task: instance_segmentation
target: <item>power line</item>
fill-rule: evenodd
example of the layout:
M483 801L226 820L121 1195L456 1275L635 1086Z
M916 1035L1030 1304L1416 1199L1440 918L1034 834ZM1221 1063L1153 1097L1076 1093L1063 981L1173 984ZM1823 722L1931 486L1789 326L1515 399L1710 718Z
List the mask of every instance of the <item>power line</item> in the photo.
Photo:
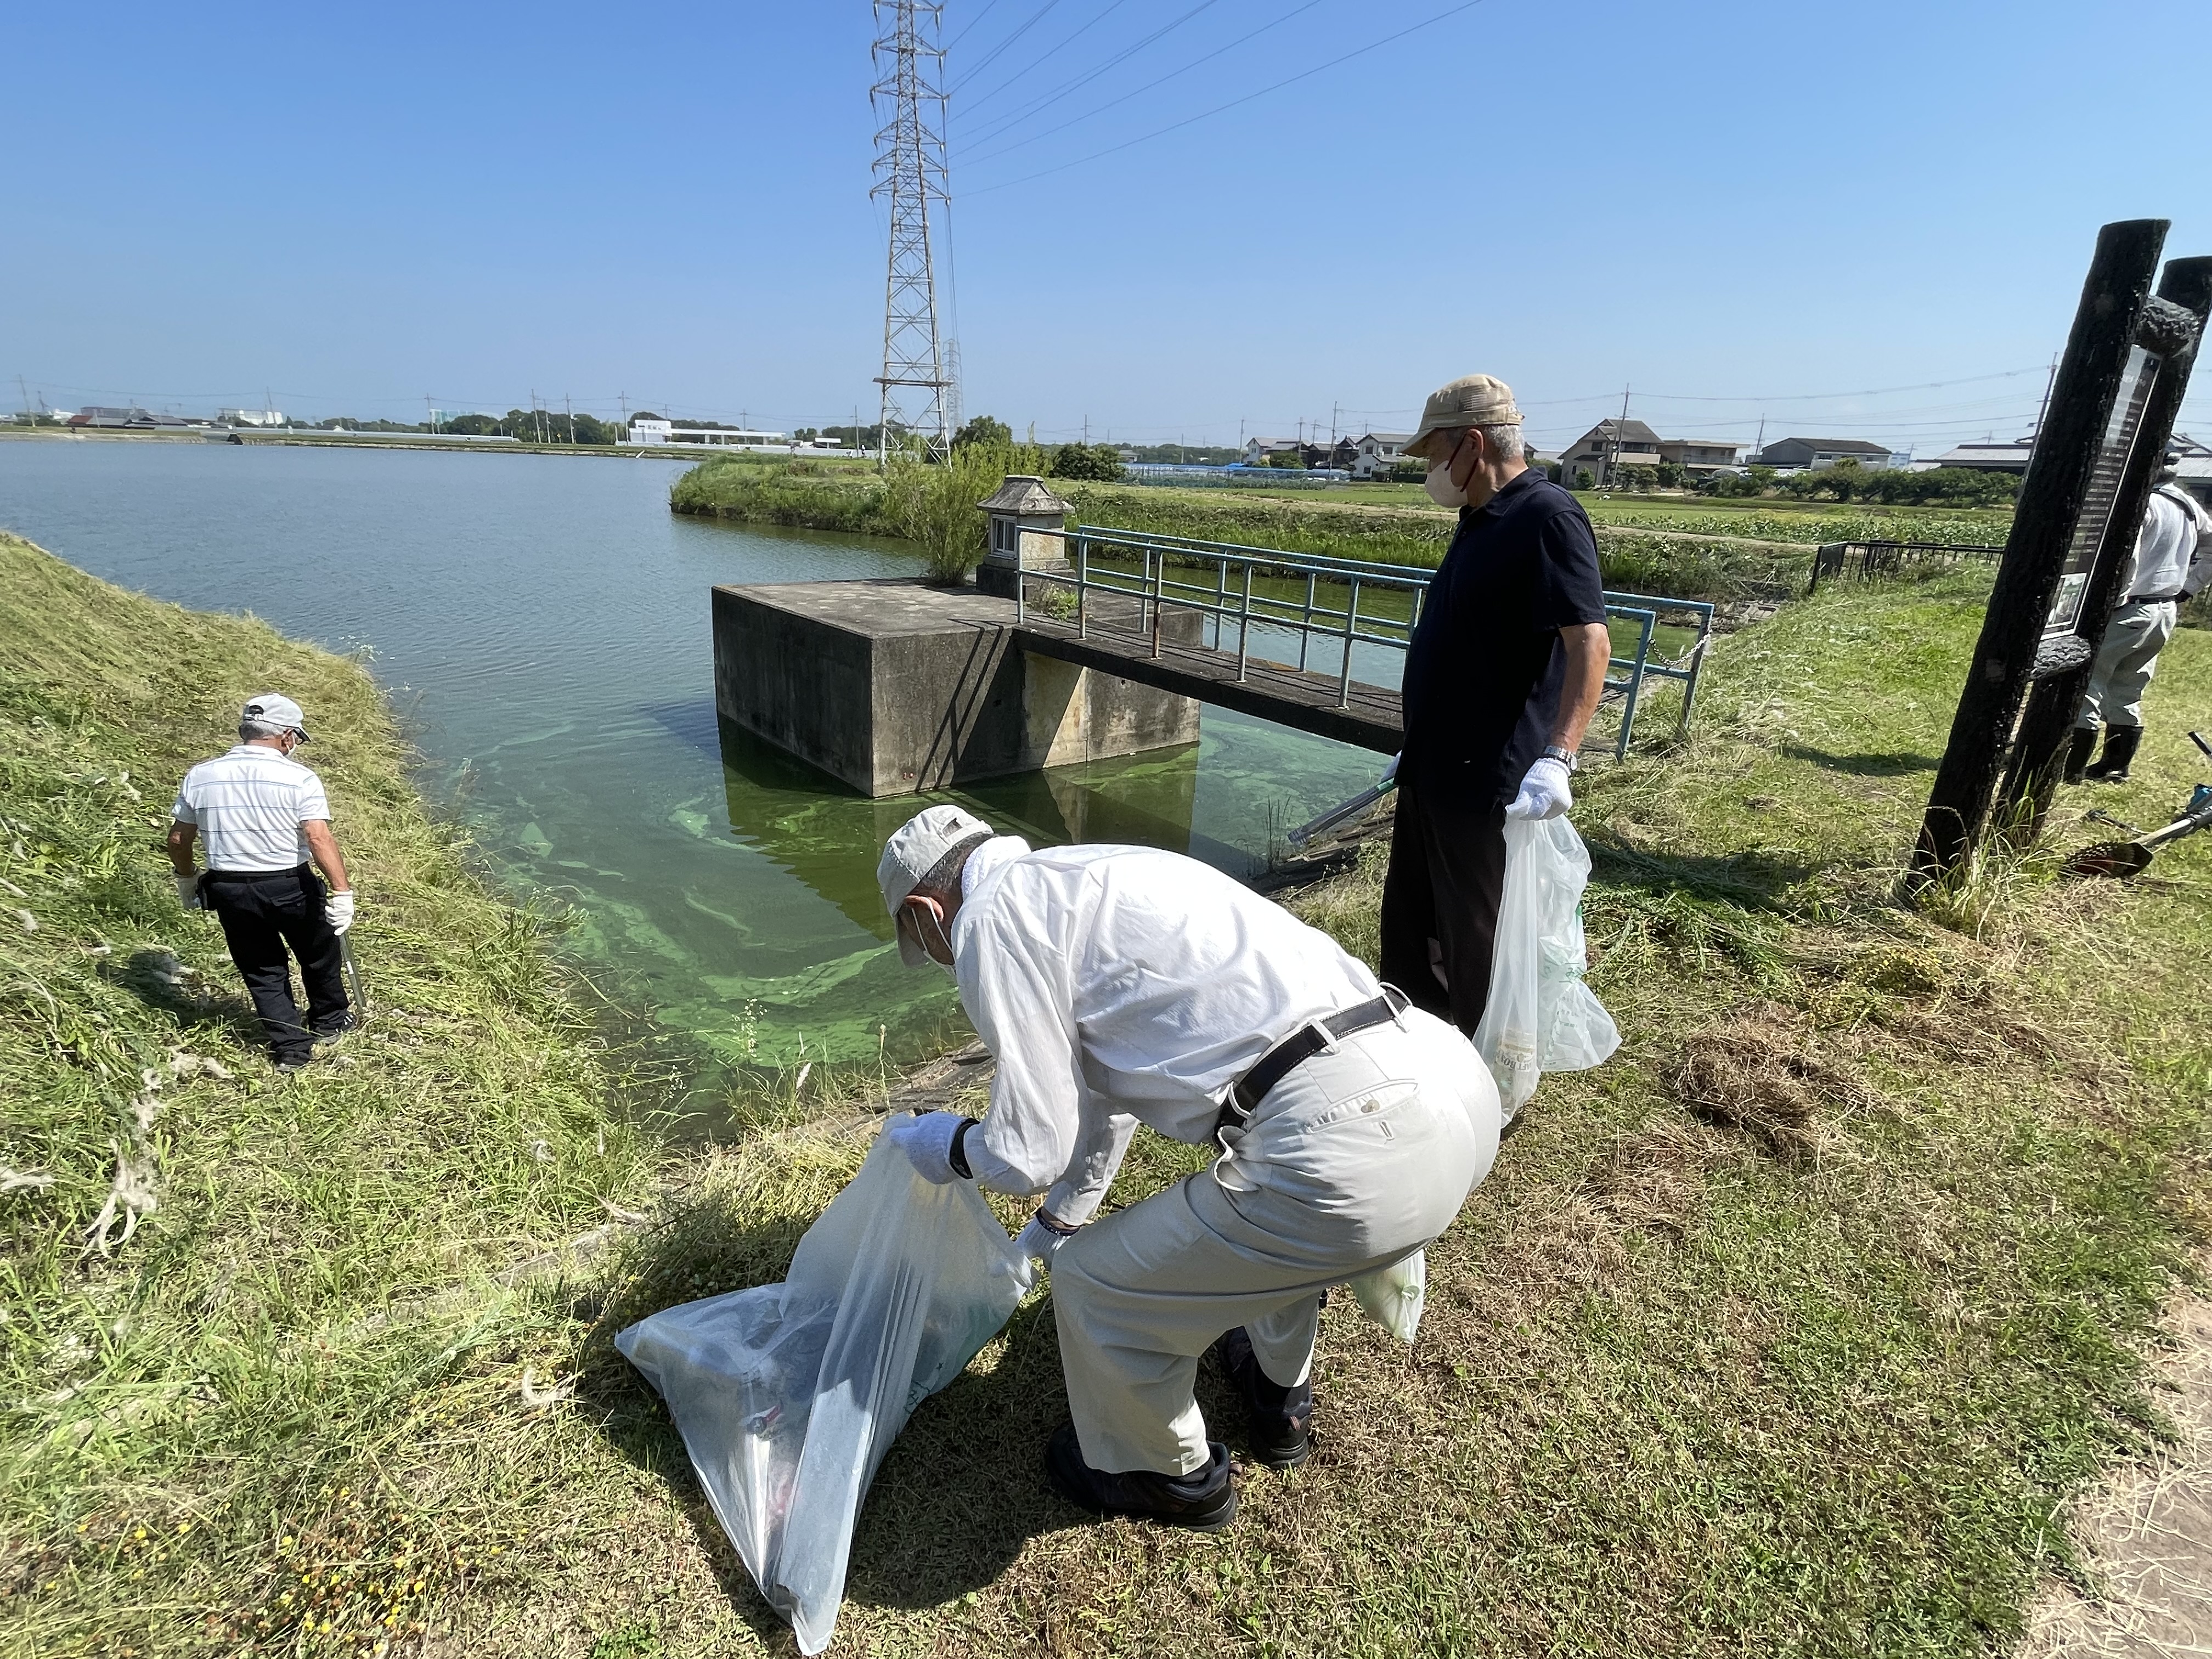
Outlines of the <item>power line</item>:
M998 0L988 0L981 9L951 40L945 43L945 49L948 52L962 40L995 9Z
M970 140L980 144L990 143L1074 91L1093 82L1216 4L1219 0L1201 0L1198 5L1087 71L1040 94L1012 111L998 118ZM1074 118L1078 121L1089 118L1089 114Z
M1069 34L995 86L969 100L971 107L987 102L1034 72L1043 64L1100 23L1125 3L1127 0L1111 0L1109 3Z
M947 87L945 94L949 96L958 91L1036 25L1059 3L1059 0L1046 0L1046 3L988 52L975 64L960 81Z
M1315 9L1322 0L1310 0L1264 25L1244 32L1223 46L1158 78L1063 123L975 158L975 162L987 161L1041 141L1102 113L1187 73Z
M1316 66L1185 119L1066 163L969 193L972 195L990 192L1048 176L1097 160L1215 116L1356 59L1483 3L1485 0L1464 0L1462 3L1322 64Z

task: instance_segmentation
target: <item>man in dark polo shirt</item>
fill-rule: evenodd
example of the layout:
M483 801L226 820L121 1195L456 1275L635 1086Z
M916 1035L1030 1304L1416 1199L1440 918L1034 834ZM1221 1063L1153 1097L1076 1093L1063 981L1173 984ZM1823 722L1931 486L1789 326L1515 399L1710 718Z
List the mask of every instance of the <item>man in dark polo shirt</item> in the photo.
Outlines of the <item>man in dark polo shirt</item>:
M1425 489L1439 505L1460 508L1458 529L1426 598L1403 669L1404 749L1396 766L1399 799L1381 916L1381 978L1472 1036L1487 1002L1505 859L1504 819L1556 817L1572 805L1570 778L1581 738L1599 700L1610 653L1595 538L1585 512L1571 495L1525 465L1521 415L1505 384L1474 374L1449 384L1428 398L1418 433L1405 452L1429 461Z

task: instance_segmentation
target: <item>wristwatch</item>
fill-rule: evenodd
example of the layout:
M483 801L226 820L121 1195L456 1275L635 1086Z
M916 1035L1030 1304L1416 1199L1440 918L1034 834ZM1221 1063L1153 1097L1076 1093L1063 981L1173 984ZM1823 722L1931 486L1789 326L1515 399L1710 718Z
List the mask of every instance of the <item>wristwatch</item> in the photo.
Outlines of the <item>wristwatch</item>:
M1557 745L1547 745L1542 751L1543 757L1553 759L1562 763L1571 774L1578 771L1578 758L1576 751Z

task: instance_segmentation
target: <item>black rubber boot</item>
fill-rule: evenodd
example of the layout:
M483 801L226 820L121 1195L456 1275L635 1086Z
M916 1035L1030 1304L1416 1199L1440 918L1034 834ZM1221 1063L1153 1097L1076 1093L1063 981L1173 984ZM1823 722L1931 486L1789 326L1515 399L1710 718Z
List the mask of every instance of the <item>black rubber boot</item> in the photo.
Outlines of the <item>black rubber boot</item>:
M2142 730L2140 726L2107 726L2103 751L2098 761L2086 768L2084 775L2087 780L2107 782L2125 781L2130 775L2130 767L2142 740Z
M1048 1445L1046 1461L1048 1480L1060 1495L1078 1507L1104 1516L1123 1516L1208 1532L1227 1527L1235 1516L1237 1497L1226 1447L1218 1442L1209 1442L1210 1466L1188 1477L1173 1477L1151 1471L1107 1473L1092 1469L1084 1462L1074 1425L1070 1422L1055 1431Z
M2095 750L2099 730L2094 727L2076 727L2072 731L2063 776L2065 784L2078 785L2085 781L2085 769Z
M1238 1327L1221 1338L1219 1352L1224 1369L1243 1398L1247 1407L1247 1442L1249 1454L1257 1462L1276 1470L1296 1468L1309 1458L1311 1449L1310 1423L1314 1403L1310 1380L1288 1389L1272 1381L1260 1366L1245 1329Z

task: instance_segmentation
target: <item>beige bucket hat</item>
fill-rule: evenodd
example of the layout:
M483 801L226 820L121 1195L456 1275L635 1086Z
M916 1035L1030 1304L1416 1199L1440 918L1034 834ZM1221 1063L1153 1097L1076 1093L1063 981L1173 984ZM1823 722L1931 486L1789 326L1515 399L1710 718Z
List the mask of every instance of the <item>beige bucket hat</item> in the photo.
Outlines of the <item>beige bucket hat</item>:
M1416 434L1402 452L1415 458L1430 459L1431 440L1440 432L1472 427L1518 424L1523 420L1510 386L1494 377L1478 374L1455 380L1431 394L1426 400Z

